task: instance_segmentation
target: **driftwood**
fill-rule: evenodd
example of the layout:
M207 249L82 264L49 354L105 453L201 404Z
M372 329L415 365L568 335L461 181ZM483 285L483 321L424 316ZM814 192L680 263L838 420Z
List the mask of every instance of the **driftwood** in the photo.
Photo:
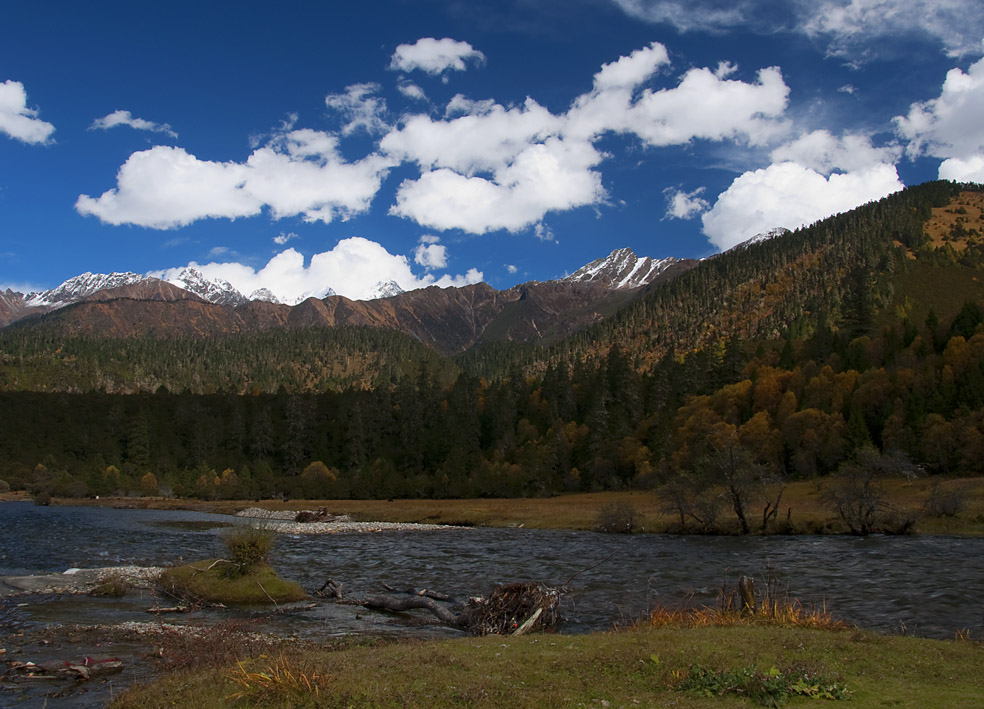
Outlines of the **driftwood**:
M322 586L321 588L314 592L314 595L320 597L328 597L340 600L343 598L342 591L342 584L331 579L328 579Z
M304 510L298 512L295 516L294 521L301 523L309 523L325 521L329 514L326 507L323 507L316 511Z
M448 595L425 589L400 591L384 584L390 595L377 595L358 600L344 600L341 594L341 585L330 579L315 594L323 597L332 596L339 602L362 606L369 609L393 612L403 612L420 609L429 611L443 624L475 635L506 634L521 635L531 632L551 631L560 623L561 617L558 608L562 591L537 583L518 583L496 586L487 597L472 597L464 604L454 604Z

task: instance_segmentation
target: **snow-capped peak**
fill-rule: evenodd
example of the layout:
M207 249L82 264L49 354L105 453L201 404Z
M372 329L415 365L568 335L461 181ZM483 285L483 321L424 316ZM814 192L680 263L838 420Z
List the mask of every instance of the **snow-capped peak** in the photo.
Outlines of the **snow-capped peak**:
M251 301L262 301L280 305L281 302L274 293L267 288L261 288L254 291L250 294L249 299Z
M207 301L215 304L235 306L247 302L246 297L227 281L220 279L208 279L200 272L192 268L185 268L167 282L197 295Z
M562 280L567 282L582 283L598 282L614 289L636 288L649 283L670 266L680 260L675 258L655 259L648 257L638 257L629 247L612 251L607 257L593 261Z
M377 283L362 297L358 300L372 300L391 297L404 293L406 291L396 282L391 280L385 282L381 281Z
M739 248L743 248L791 233L790 230L784 227L775 227L764 232L757 234L730 248L728 251Z
M103 274L94 274L89 271L67 280L54 289L35 293L29 293L25 299L27 306L57 308L79 301L98 291L125 286L144 281L147 277L131 272Z

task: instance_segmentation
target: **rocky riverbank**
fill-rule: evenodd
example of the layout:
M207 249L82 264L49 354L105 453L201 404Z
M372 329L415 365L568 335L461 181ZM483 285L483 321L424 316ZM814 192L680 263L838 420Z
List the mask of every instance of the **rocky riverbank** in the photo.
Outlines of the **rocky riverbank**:
M86 594L111 579L116 579L132 588L151 588L164 569L160 567L119 566L83 569L72 568L60 573L23 576L0 576L0 597L24 594Z
M265 527L275 532L287 534L325 534L348 533L364 533L388 531L414 531L460 529L466 528L450 525L411 523L379 522L355 522L348 515L327 516L324 521L308 522L295 522L296 511L283 510L277 511L258 508L249 508L236 513L237 517L263 520Z

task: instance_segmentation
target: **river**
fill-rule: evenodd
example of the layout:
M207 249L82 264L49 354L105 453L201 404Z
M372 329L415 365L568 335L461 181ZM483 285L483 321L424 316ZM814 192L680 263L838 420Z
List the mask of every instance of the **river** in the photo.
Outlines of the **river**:
M379 592L383 582L399 588L429 588L458 598L485 593L496 583L537 580L553 586L570 585L561 608L568 619L561 632L580 633L606 629L638 619L651 605L713 604L721 586L743 574L763 579L769 574L780 578L792 596L807 604L824 605L832 614L862 628L946 639L967 628L979 637L984 621L984 538L930 536L853 538L836 536L736 537L645 535L607 535L589 532L470 528L431 531L279 536L270 561L277 571L313 592L329 578L343 582L346 596L355 598ZM96 507L36 507L29 503L0 503L0 576L61 572L68 568L126 565L162 565L222 555L222 530L249 520L187 511L125 510ZM266 626L274 632L313 637L360 633L451 636L454 631L408 623L399 617L326 602L303 612L274 617ZM150 598L37 597L17 607L17 618L25 625L146 621Z

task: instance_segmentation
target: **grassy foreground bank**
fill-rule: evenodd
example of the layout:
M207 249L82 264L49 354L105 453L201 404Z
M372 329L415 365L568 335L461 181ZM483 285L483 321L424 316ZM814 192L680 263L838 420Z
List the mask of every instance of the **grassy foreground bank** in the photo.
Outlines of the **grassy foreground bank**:
M232 513L253 506L279 510L295 510L325 507L334 514L348 514L358 521L413 522L500 527L523 527L537 529L595 529L605 506L624 503L631 506L636 515L636 530L651 532L678 531L678 518L667 509L667 500L657 492L641 491L614 492L569 494L546 498L493 499L301 500L259 502L239 500L208 501L154 498L112 498L100 500L56 500L60 504L85 504L120 505L166 509L191 509L222 513ZM915 533L984 535L984 478L952 478L926 477L909 483L895 478L882 481L886 502L894 508L911 512L916 518ZM791 532L812 534L843 533L848 530L822 498L830 483L828 479L813 481L794 481L786 486L780 506L780 516L784 521L788 512ZM965 504L955 517L933 516L924 509L933 491L957 494ZM761 518L761 502L750 505L750 519ZM724 510L721 517L725 530L736 526Z
M817 686L847 688L847 706L979 707L984 687L984 647L980 643L884 636L856 630L813 630L785 627L674 627L670 626L579 636L551 635L379 643L332 651L322 650L295 651L171 675L149 685L132 688L112 703L116 709L143 707L205 707L246 706L285 707L412 706L416 707L481 706L522 707L561 706L650 706L701 707L757 706L761 703L731 691L719 696L714 682L704 683L704 690L683 688L695 665L710 671L815 678ZM781 698L789 706L818 706L808 695L813 678L803 682L804 693ZM826 701L823 706L841 706L839 701Z

